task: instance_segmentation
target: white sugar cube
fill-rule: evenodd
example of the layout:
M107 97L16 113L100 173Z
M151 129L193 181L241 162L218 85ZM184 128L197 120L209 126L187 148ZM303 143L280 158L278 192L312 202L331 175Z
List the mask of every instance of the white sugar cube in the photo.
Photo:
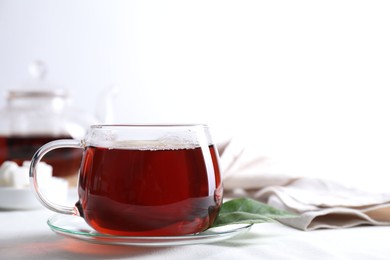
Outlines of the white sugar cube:
M5 161L0 167L0 186L13 186L13 182L12 177L15 171L16 172L18 170L19 166L15 162L11 161Z
M29 175L30 161L24 161L22 166L19 167L15 162L11 161L5 161L0 167L0 186L3 186L19 188L28 187L29 185ZM42 186L50 185L50 183L52 180L52 166L44 162L40 162L37 167L37 180L39 185Z

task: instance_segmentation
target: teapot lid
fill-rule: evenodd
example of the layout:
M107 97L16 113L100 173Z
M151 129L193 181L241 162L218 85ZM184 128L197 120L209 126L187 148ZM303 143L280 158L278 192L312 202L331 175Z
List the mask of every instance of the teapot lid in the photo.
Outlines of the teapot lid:
M65 98L69 96L68 90L63 88L53 87L53 85L49 84L44 80L47 74L47 66L43 61L37 60L30 64L28 68L29 74L31 79L25 84L18 88L14 88L7 91L7 99L21 98L40 97L60 97Z
M68 96L68 92L64 89L49 89L45 90L23 89L10 89L12 90L8 90L7 97L9 99L17 98L36 97L62 97L64 98Z

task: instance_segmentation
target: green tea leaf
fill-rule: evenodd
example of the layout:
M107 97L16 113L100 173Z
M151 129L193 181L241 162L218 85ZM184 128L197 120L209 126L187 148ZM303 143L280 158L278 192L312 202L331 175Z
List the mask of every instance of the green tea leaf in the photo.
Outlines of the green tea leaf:
M278 218L287 217L293 217L297 215L295 215L283 210L278 209L268 205L252 199L246 198L241 198L228 201L223 204L217 217L212 227L216 227L231 224L249 224L269 222L276 222Z

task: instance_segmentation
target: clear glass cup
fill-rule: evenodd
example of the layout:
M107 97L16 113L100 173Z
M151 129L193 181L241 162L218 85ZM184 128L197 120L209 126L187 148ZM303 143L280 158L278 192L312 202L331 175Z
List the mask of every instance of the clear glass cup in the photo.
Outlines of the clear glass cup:
M88 224L100 233L125 236L172 236L198 233L210 227L213 223L222 204L223 190L219 166L219 159L217 150L212 140L209 129L206 125L93 125L82 140L59 140L53 141L43 146L35 153L30 166L30 181L34 192L42 204L53 211L65 214L74 214L83 217ZM50 151L59 148L80 148L84 150L81 163L78 184L78 192L79 198L74 207L63 206L53 203L41 193L37 180L37 165L44 155Z

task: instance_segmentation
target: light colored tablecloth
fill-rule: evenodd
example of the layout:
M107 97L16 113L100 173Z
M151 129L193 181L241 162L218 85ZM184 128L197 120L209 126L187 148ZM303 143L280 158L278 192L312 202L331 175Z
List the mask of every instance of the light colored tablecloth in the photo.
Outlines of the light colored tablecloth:
M0 211L0 259L133 259L246 259L378 259L390 259L390 248L387 243L390 232L390 227L368 226L345 229L302 231L277 223L255 224L250 231L225 241L214 243L172 247L156 247L152 248L125 246L115 246L95 244L58 235L51 231L45 222L54 213L44 209L29 211Z

